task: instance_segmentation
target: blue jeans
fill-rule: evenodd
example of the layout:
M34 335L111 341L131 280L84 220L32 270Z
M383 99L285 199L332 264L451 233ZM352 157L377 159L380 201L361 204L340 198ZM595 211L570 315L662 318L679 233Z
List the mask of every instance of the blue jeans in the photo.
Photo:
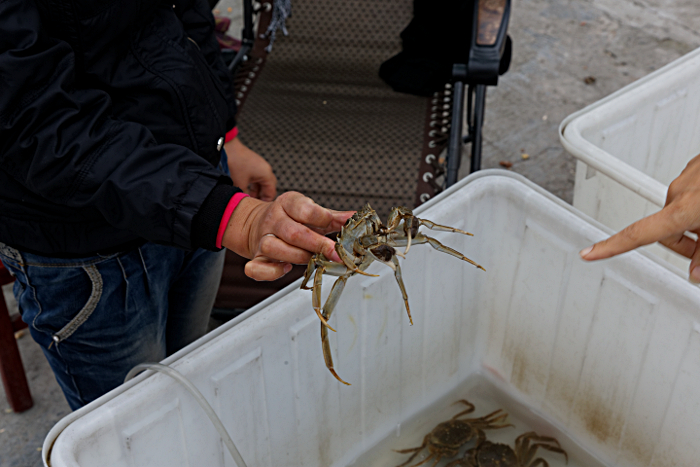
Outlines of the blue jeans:
M72 410L81 407L121 384L128 371L138 363L160 361L204 334L220 281L225 251L213 252L205 250L187 251L171 247L148 243L137 249L123 253L74 259L51 258L18 251L0 243L0 259L16 278L14 290L23 319L29 326L32 337L41 347Z

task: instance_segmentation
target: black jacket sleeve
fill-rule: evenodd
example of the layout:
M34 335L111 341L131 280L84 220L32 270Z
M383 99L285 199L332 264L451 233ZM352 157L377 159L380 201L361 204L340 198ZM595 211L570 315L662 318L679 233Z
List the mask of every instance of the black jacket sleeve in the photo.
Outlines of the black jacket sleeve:
M235 117L237 109L234 94L234 87L231 73L223 60L215 33L215 22L207 0L192 0L190 1L183 1L176 5L175 11L179 14L180 18L189 37L197 43L210 66L224 85L227 101L229 105L229 119L227 123L228 131L236 126Z
M0 5L0 145L0 168L27 189L53 202L77 209L87 207L96 208L112 226L130 231L150 241L186 248L199 247L213 248L211 231L215 231L211 214L222 210L226 200L220 193L232 194L236 189L229 187L217 189L218 196L211 197L215 187L230 185L231 181L205 160L185 147L171 144L158 144L145 126L112 118L110 96L103 91L79 85L75 78L75 57L70 46L43 33L41 19L32 0L1 0ZM192 221L207 198L210 215L199 214L198 220ZM198 233L198 238L192 238L192 230ZM197 226L196 221L210 224Z

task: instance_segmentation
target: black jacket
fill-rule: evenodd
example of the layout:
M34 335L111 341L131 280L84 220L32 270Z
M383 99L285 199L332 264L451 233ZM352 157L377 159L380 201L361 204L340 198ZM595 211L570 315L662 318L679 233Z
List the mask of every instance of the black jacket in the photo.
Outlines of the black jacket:
M22 250L50 256L82 256L121 249L146 240L185 248L202 247L214 249L216 230L226 204L237 189L216 168L220 157L216 142L234 127L235 104L232 83L213 34L214 21L206 0L0 0L0 242Z

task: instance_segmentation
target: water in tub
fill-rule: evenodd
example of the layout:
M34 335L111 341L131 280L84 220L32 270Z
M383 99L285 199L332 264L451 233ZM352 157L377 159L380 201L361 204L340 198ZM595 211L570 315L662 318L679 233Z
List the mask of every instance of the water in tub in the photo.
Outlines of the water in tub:
M521 434L534 430L540 435L551 436L557 439L568 455L568 465L562 454L539 448L536 456L545 459L550 467L566 466L571 467L605 467L605 466L554 426L532 413L530 409L516 402L482 375L474 374L454 390L404 423L393 433L356 459L350 466L375 467L396 467L407 461L411 454L401 454L394 451L420 446L425 435L431 431L438 423L448 420L466 408L463 404L454 404L461 399L465 399L474 404L475 410L463 418L479 418L501 408L508 413L507 422L515 426L505 428L485 431L488 440L513 446L516 438ZM457 457L443 458L436 466L441 467L462 456L465 451L474 445L473 441L463 446ZM426 448L405 467L412 466L419 463L429 455ZM432 459L421 465L430 467L435 463Z

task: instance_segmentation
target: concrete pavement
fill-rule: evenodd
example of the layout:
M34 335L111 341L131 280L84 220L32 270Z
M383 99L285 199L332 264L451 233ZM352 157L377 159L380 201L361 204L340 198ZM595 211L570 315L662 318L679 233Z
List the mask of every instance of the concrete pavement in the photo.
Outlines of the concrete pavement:
M603 97L700 46L700 34L695 27L700 21L700 3L693 0L514 0L509 31L514 41L513 59L510 70L496 87L488 90L484 135L483 168L501 168L500 161L512 163L511 170L521 174L568 202L572 201L575 159L566 153L559 142L557 130L559 124L566 116ZM0 387L0 467L33 467L42 465L40 449L45 435L56 422L70 411L39 348L26 333L18 342L36 406L22 414L12 414ZM464 177L469 164L465 161L462 166Z

